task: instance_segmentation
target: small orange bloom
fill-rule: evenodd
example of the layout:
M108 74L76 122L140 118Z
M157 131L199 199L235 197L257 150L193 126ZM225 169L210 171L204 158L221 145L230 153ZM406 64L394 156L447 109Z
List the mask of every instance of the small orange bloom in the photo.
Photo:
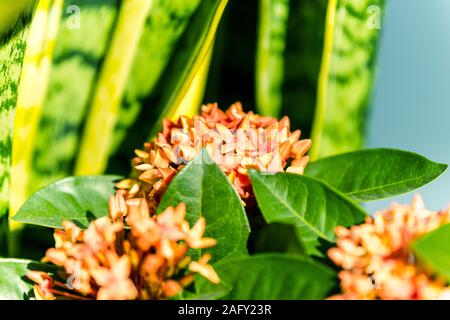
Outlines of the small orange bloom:
M78 299L166 299L178 294L183 288L191 284L196 272L215 283L219 282L219 278L208 262L212 256L206 254L197 262L191 260L187 253L189 249L208 248L216 244L216 240L203 237L205 230L205 221L203 217L191 228L185 218L186 208L183 203L174 208L170 207L158 216L150 216L149 207L145 199L136 198L125 200L119 192L110 199L110 210L109 217L104 217L94 220L86 230L82 230L72 223L67 221L63 223L64 230L55 230L56 247L48 249L44 260L61 267L64 271L60 276L67 281L64 285L45 273L33 271L28 273L28 277L36 283L35 288L36 296L41 299L71 298ZM125 214L126 226L122 218Z
M328 255L335 264L343 268L339 275L343 293L332 297L329 299L400 299L404 300L419 299L447 299L450 294L450 288L443 279L436 278L425 271L415 260L414 255L410 248L412 241L446 223L450 223L450 209L439 212L433 212L426 209L420 196L416 195L411 206L395 204L388 210L375 213L374 217L368 217L364 224L350 228L336 227L337 247L329 249Z
M209 104L202 107L201 115L192 117L181 116L175 123L169 120L163 120L163 129L154 140L144 145L144 150L135 150L136 156L132 161L135 172L135 178L124 180L117 184L118 188L122 190L126 198L141 197L148 201L151 212L154 213L163 193L175 175L204 148L208 151L210 156L228 177L244 201L248 204L254 198L248 173L249 169L273 172L287 172L302 174L310 158L305 155L311 146L311 139L300 140L300 130L290 131L290 120L286 116L279 121L274 118L256 115L252 112L244 113L241 103L235 103L225 112L219 109L217 104Z

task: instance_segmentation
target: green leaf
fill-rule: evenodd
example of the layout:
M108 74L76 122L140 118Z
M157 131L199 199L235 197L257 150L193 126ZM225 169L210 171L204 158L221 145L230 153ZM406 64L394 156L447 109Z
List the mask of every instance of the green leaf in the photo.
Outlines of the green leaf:
M268 224L256 230L252 231L251 237L253 244L253 249L255 253L260 253L266 252L276 253L274 252L295 254L303 256L305 252L302 244L297 236L295 227L291 225L272 223L273 224Z
M311 151L311 156L313 160L345 152L353 151L361 148L364 143L367 116L375 70L377 45L380 32L385 0L329 0L328 5L325 35L321 67L319 75L317 97L312 136L313 144Z
M108 201L115 191L114 182L122 178L118 176L84 176L80 177L70 177L56 182L38 191L30 197L13 218L14 221L54 228L61 228L61 224L63 220L67 220L72 221L81 227L86 228L89 224L91 220L104 216L108 213Z
M117 21L110 46L103 63L86 121L76 163L75 170L75 175L93 175L103 173L106 168L108 158L111 147L114 129L118 121L122 98L131 74L134 59L137 52L147 18L154 4L154 0L131 0L122 2Z
M26 173L30 178L26 191L27 197L44 186L73 174L74 161L80 150L80 134L84 126L84 121L89 109L92 96L95 90L101 67L110 46L111 35L114 29L120 5L120 0L71 0L64 1L63 10L55 43L54 58L51 65L51 72L40 121L33 145L27 145L30 150L30 170Z
M335 156L323 159L309 164L305 170L305 174L322 180L356 200L365 201L381 199L398 195L414 190L428 183L436 178L446 170L447 165L433 162L417 154L400 150L388 149L370 149Z
M329 292L335 285L335 273L327 267L321 264L306 260L300 257L281 254L263 254L223 261L213 266L221 279L220 285L215 285L202 278L198 278L196 285L198 292L206 292L215 287L227 287L232 289L223 299L240 300L249 299L264 300L268 299L273 300L279 299L288 300L300 299L304 300L313 299L321 299L326 298Z
M253 187L258 204L267 223L277 223L293 224L302 230L298 233L304 242L319 238L334 242L335 238L334 230L336 226L350 226L362 222L366 215L360 207L338 191L318 180L313 178L295 174L283 173L272 174L252 170L250 174Z
M432 271L443 277L448 281L450 281L450 251L449 247L450 241L450 224L446 224L425 235L414 242L411 246L419 261L430 267Z
M223 13L229 0L212 0L202 2L198 10L193 18L191 28L179 45L180 55L176 57L173 65L168 68L168 74L171 76L166 79L165 85L162 91L162 98L160 104L160 115L150 135L152 138L161 128L163 119L176 112L176 107L179 106L190 86L197 72L206 58L210 50Z
M123 172L122 160L132 158L132 150L140 146L146 141L160 131L163 118L170 118L183 108L183 102L192 87L196 88L195 81L202 81L202 68L208 68L208 58L222 14L228 1L222 0L201 1L197 0L182 0L178 1L157 1L151 10L141 44L142 48L138 53L138 57L132 71L132 77L126 90L120 112L120 118L115 127L114 140L109 150L109 172ZM202 95L203 89L203 84L198 83L196 95ZM199 106L190 106L191 110L198 110ZM99 122L103 119L100 112L97 117ZM90 135L85 135L87 142ZM102 157L101 161L108 160Z
M132 150L143 143L159 115L155 109L156 97L161 96L156 94L160 89L167 76L165 71L171 63L171 59L176 59L179 53L177 46L186 32L191 32L191 20L199 6L201 0L180 0L178 1L155 1L151 9L146 21L131 72L131 76L128 80L114 130L110 150L109 166L108 171L128 174L129 168L123 168L123 159L129 159L132 155ZM102 121L100 116L97 121Z
M26 40L30 29L32 14L34 6L28 10L17 12L13 15L16 19L6 19L0 18L0 55L0 139L0 218L8 212L9 204L10 174L10 169L12 153L12 142L14 114L18 96L18 88L26 47ZM4 7L11 6L11 1L1 3L0 14L8 12ZM10 10L20 10L14 4ZM22 1L16 5L23 6ZM7 30L10 31L5 34L2 33Z
M211 253L213 261L218 261L224 259L248 254L246 247L250 229L249 224L239 196L225 175L208 156L207 151L204 150L193 160L173 179L163 197L157 210L159 214L169 206L176 206L183 201L187 207L187 219L192 226L200 217L206 218L206 229L205 236L217 239L217 246L204 250ZM197 259L201 253L198 249L191 254Z
M34 298L33 287L33 282L26 277L26 273L30 270L35 270L51 272L56 270L53 267L28 260L14 259L0 259L0 300L28 300Z
M30 181L30 172L33 161L33 154L36 138L43 109L43 105L50 75L51 67L50 63L53 59L54 45L57 35L63 5L63 1L39 1L30 29L23 64L18 91L17 103L14 115L14 126L12 150L11 185L10 207L9 216L14 215L25 201L29 195L27 191ZM16 229L17 225L11 228Z
M259 112L264 115L278 117L280 113L282 102L282 87L284 75L284 55L287 25L289 10L289 0L259 0L258 44L256 62L256 105Z

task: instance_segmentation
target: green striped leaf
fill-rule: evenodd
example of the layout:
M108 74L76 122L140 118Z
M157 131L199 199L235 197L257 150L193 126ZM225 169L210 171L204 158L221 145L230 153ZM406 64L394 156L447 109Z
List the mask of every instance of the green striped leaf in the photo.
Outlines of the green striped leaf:
M286 36L289 10L289 0L259 0L259 12L258 41L256 67L256 105L259 112L264 115L279 117L282 104L282 87L284 75L284 60Z
M178 52L177 47L180 40L191 27L191 20L201 1L197 0L180 0L176 1L166 0L155 1L146 21L139 46L128 83L123 96L123 100L119 112L119 117L115 127L109 152L116 158L108 163L115 173L121 171L125 174L129 168L123 168L121 163L128 160L133 149L141 146L137 139L146 139L148 134L158 115L150 101L159 87L158 83L166 78L165 71L172 59L176 59ZM151 113L146 119L150 121L139 127L138 123L143 124L138 120L144 113Z
M163 117L170 117L177 113L197 76L202 69L210 51L216 30L227 1L223 0L208 1L204 2L187 0L177 1L159 1L154 2L145 24L135 60L131 70L131 75L126 88L123 88L123 101L120 108L103 112L99 109L93 108L88 119L80 154L77 160L76 174L91 174L103 171L109 166L109 171L125 173L129 168L123 166L124 160L129 158L133 149L140 146L149 136L150 130L158 131ZM196 83L194 91L203 92L204 80ZM199 106L191 105L190 108L196 110ZM107 129L103 124L106 118L108 125ZM200 78L206 78L204 70ZM198 97L198 92L192 96ZM105 110L112 109L104 106ZM114 158L109 161L111 154Z
M146 19L153 5L154 0L129 0L122 3L113 37L100 74L86 122L74 173L78 175L98 174L105 170L114 131L118 119L121 101L128 80L131 74L132 65L137 51Z
M385 0L330 0L328 6L324 45L318 87L316 107L312 133L313 145L311 151L312 160L359 149L364 145L366 121L371 91L373 83L376 57L377 41L380 33L381 21Z
M78 153L80 140L80 134L96 83L101 64L109 47L111 33L115 23L120 0L73 0L65 2L59 28L48 87L38 131L36 133L35 144L28 147L33 149L30 176L30 183L25 189L28 196L43 186L72 174L74 159Z
M0 39L7 35L10 30L16 26L18 21L22 18L24 13L28 11L31 14L33 6L35 5L36 0L17 0L13 1L9 0L0 0Z
M29 32L34 4L32 4L19 14L16 21L5 24L2 28L3 33L0 39L0 106L0 217L6 214L8 210L9 204L10 167L11 163L12 147L13 118L17 100L19 83L26 47L26 38ZM1 6L7 6L3 2Z
M160 92L161 98L155 109L159 111L159 115L149 136L152 137L159 132L162 127L162 120L167 117L171 117L176 111L189 89L198 71L207 57L212 47L216 33L228 0L212 0L210 1L203 1L192 19L189 30L183 38L177 49L179 53L167 71L169 76L164 80L164 86Z
M14 118L13 147L12 153L10 215L14 215L27 198L28 194L27 189L30 182L30 173L33 160L33 152L39 125L43 109L43 105L48 85L55 42L57 36L62 9L63 0L40 0L31 25L26 48L18 93L17 102Z

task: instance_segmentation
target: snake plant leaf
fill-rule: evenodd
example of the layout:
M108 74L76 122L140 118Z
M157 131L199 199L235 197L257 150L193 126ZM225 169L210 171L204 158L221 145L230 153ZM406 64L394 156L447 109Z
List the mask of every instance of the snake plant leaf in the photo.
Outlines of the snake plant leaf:
M256 106L258 111L263 115L279 117L282 105L282 88L284 76L284 59L289 7L289 0L259 0L259 7L258 42L256 64Z
M33 149L24 146L33 146L34 144L43 107L43 103L48 83L55 39L57 34L62 8L62 0L40 0L31 25L22 68L14 120L11 177L10 216L14 215L27 197L27 187L29 183L32 158Z
M129 168L124 168L123 164L132 156L130 152L137 147L141 147L142 143L147 136L158 114L154 110L153 97L160 86L159 82L165 81L166 69L171 62L178 54L178 45L187 30L191 30L191 19L200 4L200 0L155 0L146 22L131 73L119 112L119 118L114 130L110 152L111 156L108 163L108 172L113 172L125 174L129 174Z
M162 119L173 116L183 99L202 64L207 58L212 47L217 29L221 20L222 15L229 0L214 0L212 1L203 1L192 19L191 30L185 34L178 48L180 53L177 58L167 71L169 75L160 93L161 97L160 103L155 108L158 112L159 116L151 132L150 137L152 137L159 132L162 126Z
M56 272L56 268L48 265L28 260L16 259L10 259L0 258L0 300L27 300L34 299L33 282L27 279L26 275L28 271L43 271L51 273Z
M209 61L208 56L220 18L227 1L191 1L184 0L176 1L156 0L151 8L145 24L127 85L122 94L123 98L120 108L112 110L111 106L105 105L92 109L87 121L88 125L84 131L80 154L77 160L76 174L98 173L105 170L124 173L123 159L131 157L130 150L141 146L148 137L150 130L156 126L160 128L162 117L171 117L180 112L193 114L199 108L208 70ZM105 114L108 114L108 128L104 124Z
M356 200L363 201L377 200L402 194L413 190L423 186L441 175L446 170L447 165L433 162L415 153L392 149L370 149L368 150L357 151L326 158L310 163L306 169L304 174L320 179Z
M250 175L254 192L259 206L267 223L281 223L294 225L302 230L298 234L302 240L309 241L320 238L332 242L336 239L334 231L337 226L351 226L362 222L366 216L365 212L345 195L317 179L301 175L286 173L267 173L251 170Z
M112 42L102 68L94 94L92 103L85 127L75 168L75 174L80 175L97 174L104 171L109 154L114 129L117 122L122 98L133 64L147 17L153 4L153 0L129 0L122 3Z
M195 75L187 92L182 100L179 105L171 116L171 120L175 121L182 115L191 117L197 114L199 110L199 107L202 103L206 86L209 71L213 50L212 46L207 56L201 65L199 69Z
M177 46L176 50L177 54L173 57L165 71L167 75L166 81L160 83L150 100L154 107L151 109L147 108L142 111L151 113L143 113L139 118L140 121L135 124L135 128L143 127L147 121L147 117L151 114L156 115L156 120L153 125L149 137L142 137L137 144L132 140L129 140L136 146L140 146L145 140L142 139L153 138L161 129L163 118L173 118L189 90L195 78L198 74L209 55L212 48L216 32L227 4L229 0L213 0L211 1L202 1L195 13L192 17L188 29L183 36ZM200 106L192 106L196 109ZM134 132L133 128L130 132Z
M196 282L197 292L210 292L214 288L220 287L229 288L229 292L221 299L234 300L299 300L322 299L326 298L331 290L336 284L336 273L327 267L317 262L313 262L301 257L282 254L260 254L251 256L222 261L213 266L221 279L220 285L215 285L199 277Z
M381 25L381 19L384 7L385 0L330 0L328 6L324 44L321 67L319 76L315 116L313 126L312 138L314 142L311 151L311 156L313 160L341 153L360 149L364 144L366 121L370 99L370 94L373 83L376 58L377 41L380 33Z
M450 224L446 224L416 240L411 246L419 262L423 264L435 273L443 277L448 281L450 281L450 252L449 248L450 238Z
M173 179L163 197L157 210L158 214L170 206L176 207L181 202L186 203L187 211L186 218L192 226L200 217L204 217L206 221L206 227L205 236L215 238L217 242L216 246L205 250L211 253L213 261L217 261L247 254L247 242L250 231L249 223L239 196L225 175L209 157L207 151L204 150L193 160ZM201 250L196 250L191 253L195 258L200 258Z
M107 176L93 176L71 177L60 180L41 189L31 196L20 209L18 213L13 217L14 221L24 223L54 228L61 228L63 220L72 221L80 227L86 228L92 220L104 216L108 213L109 199L115 193L115 182L123 177L106 175Z
M23 10L12 25L6 24L2 27L4 32L1 36L0 41L0 89L1 93L0 98L0 218L8 212L9 204L10 171L12 150L13 118L18 96L18 88L26 47L26 39L29 32L32 16L34 9L34 3L30 3L30 5ZM2 7L7 5L2 2Z
M0 0L0 38L2 38L13 28L17 26L17 22L22 19L24 14L29 16L32 14L35 4L36 0L18 0L14 1L6 0ZM16 30L21 30L24 25L23 25Z
M63 14L59 22L59 28L55 46L54 58L52 62L49 82L45 99L42 105L43 110L34 142L29 148L33 149L32 153L31 170L26 174L30 176L30 181L25 192L29 195L44 186L59 179L72 175L74 159L78 152L80 132L84 124L84 120L104 57L109 47L110 41L110 35L115 24L119 4L119 0L73 0L64 2Z

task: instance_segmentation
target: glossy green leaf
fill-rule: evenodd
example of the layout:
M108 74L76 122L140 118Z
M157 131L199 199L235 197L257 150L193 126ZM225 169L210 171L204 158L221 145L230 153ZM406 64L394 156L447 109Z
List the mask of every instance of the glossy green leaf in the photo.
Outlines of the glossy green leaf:
M0 42L0 142L0 217L7 213L9 205L10 170L12 151L12 137L14 112L18 96L18 88L26 47L26 40L31 23L32 14L34 6L20 13L14 21L2 20L2 31L10 30L4 34L0 31L1 35ZM7 6L6 2L1 6Z
M4 259L0 258L0 300L28 300L34 298L33 287L33 282L26 277L26 273L30 270L49 271L55 271L55 268L39 263L28 260L14 259Z
M328 4L324 44L321 67L319 75L317 97L312 136L314 143L311 150L311 156L313 160L345 152L353 151L361 148L364 144L366 121L375 71L377 44L381 28L382 16L384 8L384 0L329 0Z
M414 190L428 183L436 178L446 170L447 165L433 162L417 154L400 150L388 149L368 149L339 155L323 159L309 164L304 173L324 181L356 200L364 201L381 199L398 195Z
M416 240L412 245L412 248L419 261L427 266L435 273L443 277L448 281L450 281L450 224L446 224Z
M234 300L254 299L259 300L269 299L274 300L282 299L287 300L296 300L321 299L326 298L329 292L335 285L335 273L327 267L319 263L308 261L300 257L281 254L262 254L224 261L213 266L221 279L220 285L214 285L203 279L197 280L197 288L198 292L210 291L214 287L220 287L231 288L231 291L222 298Z
M163 197L157 211L161 212L169 206L175 206L182 202L187 205L187 219L192 226L200 217L204 217L206 221L206 227L205 236L215 238L218 242L216 246L204 251L211 252L213 261L218 261L224 259L247 254L247 242L250 231L249 224L239 196L225 175L210 158L204 149L197 157L193 160L173 179ZM201 252L197 250L191 254L198 259Z
M321 238L330 241L335 241L334 231L336 226L350 226L362 222L366 215L360 207L338 191L316 179L296 174L282 173L273 174L256 171L251 171L250 176L258 204L267 223L282 223L295 225L302 230L298 233L302 239L309 241L313 239Z
M289 11L289 0L259 0L258 44L256 62L256 106L258 111L264 115L278 117L281 111L282 99L282 87L284 75L284 57L287 23Z
M80 177L69 177L51 184L32 195L13 218L13 221L55 228L60 228L63 220L69 220L84 228L88 226L91 221L108 213L108 201L115 191L115 182L122 178L118 176L84 176Z

